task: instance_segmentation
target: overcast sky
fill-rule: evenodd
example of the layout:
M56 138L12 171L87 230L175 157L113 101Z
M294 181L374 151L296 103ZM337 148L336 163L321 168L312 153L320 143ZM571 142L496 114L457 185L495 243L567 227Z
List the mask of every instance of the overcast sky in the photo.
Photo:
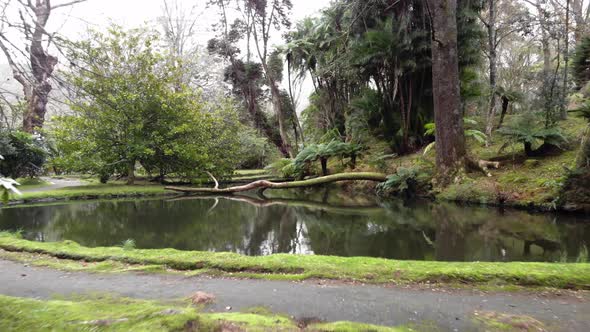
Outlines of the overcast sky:
M70 8L62 8L53 12L50 21L50 29L60 29L61 33L71 38L77 37L84 31L86 26L103 27L108 25L110 21L128 27L134 27L144 24L156 24L155 20L162 14L162 6L163 0L89 0ZM176 0L185 8L189 9L196 5L195 12L200 14L201 23L199 27L198 32L204 40L210 39L211 26L218 18L215 11L205 9L207 0ZM331 0L293 0L294 9L292 13L293 23L307 16L312 15L328 5ZM53 0L54 4L64 3L69 0Z
M62 7L52 12L47 28L49 32L57 31L62 35L71 39L77 39L85 37L88 28L103 29L113 23L129 28L145 25L157 27L157 18L162 15L163 0L89 0L70 7ZM169 3L177 1L181 7L189 10L194 7L194 12L199 18L195 39L200 43L204 44L215 35L211 26L220 20L215 9L206 9L207 0L168 0ZM295 22L318 12L323 8L329 5L330 0L293 0L292 22ZM9 0L12 8L9 12L9 19L14 22L20 21L16 10L19 6L16 0ZM53 6L68 2L72 0L52 0ZM7 31L10 38L19 38L21 35ZM0 52L0 63L7 63L4 57ZM20 41L14 41L18 46Z
M73 40L85 38L88 28L101 30L113 23L120 25L126 28L131 28L144 25L158 27L157 19L162 15L163 0L89 0L70 7L62 7L52 12L47 27L47 31L52 32L58 31L61 35ZM211 26L219 20L218 12L215 8L206 9L207 0L168 0L169 4L178 1L180 7L185 8L189 11L194 7L193 12L199 17L196 32L195 41L200 44L205 45L207 41L216 35ZM331 0L293 0L292 22L294 23L308 16L314 15L330 4ZM8 12L10 21L18 22L19 18L17 10L20 6L16 0L8 0L12 8ZM20 92L20 87L9 78L0 83L1 88ZM4 55L0 52L0 75L11 77ZM311 91L311 85L305 84L303 88L300 109L304 108L307 103L307 96ZM22 38L22 34L6 31L10 38ZM68 2L72 0L52 0L52 6ZM15 44L20 46L23 41L13 40ZM280 43L280 34L273 38ZM53 49L53 54L58 55Z

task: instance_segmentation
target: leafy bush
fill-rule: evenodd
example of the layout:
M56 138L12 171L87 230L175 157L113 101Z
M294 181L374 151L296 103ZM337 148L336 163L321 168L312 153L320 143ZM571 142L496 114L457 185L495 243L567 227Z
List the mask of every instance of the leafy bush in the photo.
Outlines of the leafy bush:
M288 159L284 158L286 159L281 159L267 166L265 170L269 171L272 175L284 178L294 178L298 176L298 173L292 159Z
M122 247L125 250L132 250L136 248L136 244L135 240L131 239L128 239L124 241L123 240Z
M4 160L0 165L0 173L13 178L31 177L35 177L39 175L43 172L43 166L47 156L47 152L42 138L26 133L18 131L9 132L3 130L0 134L0 154L4 156Z
M258 132L252 128L246 128L246 127L241 130L239 137L239 162L238 169L259 169L264 167L269 164L272 160L276 160L280 155L276 147L270 144L267 138L260 136Z
M322 173L324 176L328 174L327 164L329 159L333 157L346 158L350 158L352 168L355 168L356 164L356 160L363 150L362 146L352 143L347 143L335 140L333 140L329 143L325 144L313 144L309 145L298 154L294 161L295 168L300 176L305 174L307 169L310 164L319 160L322 168Z
M471 138L475 139L477 141L481 144L485 144L487 137L483 132L474 128L478 124L477 121L468 118L464 118L464 123L466 127L465 132L465 136ZM436 127L435 123L429 123L424 126L425 130L424 136L436 136ZM426 147L424 151L425 155L429 153L435 146L435 141Z
M497 131L507 139L505 146L515 143L523 144L525 152L527 156L534 156L535 154L533 147L536 144L544 144L553 145L559 147L567 141L560 128L556 126L546 127L538 117L532 113L527 113L517 117L510 123Z
M134 175L137 165L141 165L149 175L154 175L161 182L169 174L189 179L208 171L220 176L231 174L240 163L241 134L244 130L237 113L237 106L230 100L221 100L217 103L206 103L197 92L177 83L183 69L174 61L167 61L163 50L158 47L158 40L155 32L142 30L124 30L118 27L111 27L107 33L94 32L92 38L76 43L70 50L70 60L76 64L66 77L83 101L71 106L75 115L56 118L53 133L57 155L52 162L71 171L99 174L103 182L116 173L127 177L130 184L134 181Z
M405 168L407 167L400 167L395 174L389 176L387 181L379 184L377 187L377 192L380 196L401 195L407 197L413 196L419 191L420 183L426 182L428 175L419 168L415 167Z

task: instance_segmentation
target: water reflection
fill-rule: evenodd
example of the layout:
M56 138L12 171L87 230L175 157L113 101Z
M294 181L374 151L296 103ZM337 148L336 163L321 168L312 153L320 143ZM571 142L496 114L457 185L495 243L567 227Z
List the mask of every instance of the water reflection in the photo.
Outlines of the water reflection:
M277 253L315 254L345 256L367 256L411 260L470 261L575 261L585 245L590 243L590 223L582 216L558 215L534 215L519 211L499 211L494 209L463 207L450 204L418 203L407 205L402 202L363 202L362 206L330 202L327 198L321 203L296 199L261 199L243 196L227 198L195 198L84 202L59 205L0 209L0 230L23 230L25 238L40 241L72 240L88 247L120 245L125 239L134 239L139 248L175 248L185 250L227 251L251 255L267 255Z

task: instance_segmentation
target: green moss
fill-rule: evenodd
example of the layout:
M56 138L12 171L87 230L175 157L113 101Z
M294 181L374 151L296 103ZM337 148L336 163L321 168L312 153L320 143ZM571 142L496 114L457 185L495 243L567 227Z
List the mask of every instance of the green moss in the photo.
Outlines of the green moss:
M239 326L249 331L294 331L298 329L294 322L286 317L275 315L263 315L248 313L217 313L215 314L209 314L205 315L207 321L212 322L230 322Z
M90 299L42 301L9 297L0 295L0 330L5 331L204 331L293 331L301 330L294 321L282 316L270 314L263 315L250 313L200 313L193 307L180 304L167 304L151 301L106 297L98 297ZM408 331L410 329L396 329L370 325L345 322L317 325L307 329L311 331Z
M155 185L139 185L131 186L116 184L92 184L87 186L71 187L54 190L38 192L25 193L21 196L12 196L11 201L26 203L49 199L62 200L99 199L104 198L139 197L171 195L171 193L165 191L163 186Z
M263 169L257 169L255 170L236 170L234 173L235 176L251 176L264 175L268 175L268 171Z
M541 322L531 317L522 315L512 315L493 312L474 312L474 321L483 327L487 331L541 331L547 331L546 326Z
M67 301L40 301L0 296L0 330L7 331L160 331L181 331L189 324L199 327L199 331L213 331L217 327L210 322L200 319L195 309L189 308L171 308L151 301L143 301L104 299L75 302Z
M364 324L345 322L338 322L336 323L315 324L308 326L308 329L312 331L318 331L322 332L327 331L352 332L362 331L381 332L396 332L413 331L411 328L385 327Z
M39 188L50 185L50 183L39 178L20 178L16 180L20 185L18 188L21 190L23 190Z
M535 286L561 288L590 289L590 264L524 263L485 263L481 262L465 263L432 262L426 261L399 261L375 258L359 257L304 256L283 254L260 257L250 257L232 253L218 253L186 251L171 249L143 250L138 249L128 250L119 247L87 248L70 241L51 243L27 241L6 233L0 233L0 248L10 251L40 253L59 258L89 262L101 262L110 261L127 264L135 264L151 266L165 266L173 269L187 271L220 271L224 273L234 273L238 276L257 277L268 279L299 280L314 278L361 281L371 283L382 283L437 282L478 284L499 283L526 286Z

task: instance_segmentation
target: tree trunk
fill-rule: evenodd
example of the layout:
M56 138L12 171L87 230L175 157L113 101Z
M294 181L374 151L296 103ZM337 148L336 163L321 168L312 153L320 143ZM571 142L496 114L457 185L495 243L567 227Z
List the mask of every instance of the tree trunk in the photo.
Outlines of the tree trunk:
M203 194L231 194L255 190L278 189L286 189L310 187L325 184L344 181L364 181L385 182L387 179L387 175L379 173L341 173L322 177L300 181L276 183L264 180L258 181L242 186L226 188L197 188L175 187L166 187L166 190L188 193Z
M544 100L544 111L546 114L547 119L549 119L552 112L553 103L552 82L552 62L550 44L550 35L548 23L545 14L546 12L543 7L544 0L537 0L536 6L539 16L539 22L541 30L541 41L543 57L543 73L542 92Z
M571 0L571 10L575 23L575 28L574 32L575 40L576 45L579 45L582 41L586 34L587 26L587 21L586 16L584 12L584 0Z
M50 16L51 8L47 0L43 4L39 4L35 7L34 12L36 16L35 25L29 50L31 68L34 79L31 96L27 110L23 117L23 131L31 133L43 128L49 97L52 87L50 81L51 76L58 61L57 58L47 53L43 46L43 40L45 33L45 27Z
M525 152L526 156L530 157L534 156L534 152L532 148L532 144L529 142L525 142L524 144Z
M22 66L17 65L13 58L13 52L9 51L9 42L4 43L4 40L0 40L0 48L5 55L13 73L13 77L22 85L27 106L23 116L23 131L33 133L38 131L43 128L50 93L52 89L50 79L59 59L47 53L46 48L48 48L51 42L51 36L44 49L44 43L49 35L45 29L52 10L59 7L70 6L80 1L76 1L51 7L49 0L37 0L34 5L32 1L26 3L22 0L21 4L23 7L20 12L22 28L25 33L25 37L31 41L26 50L29 57L30 73L25 73ZM32 22L28 20L29 16Z
M128 164L127 177L127 185L134 185L135 181L135 165L136 163L134 159L133 161Z
M456 173L465 167L466 157L466 152L461 105L457 39L456 0L431 0L433 20L432 52L433 72L433 90L435 121L437 130L436 137L436 147L437 181L439 185L445 186L451 183Z
M566 12L565 33L564 44L565 42L564 59L565 64L564 69L564 75L562 97L562 101L560 117L563 120L567 119L568 114L567 110L568 110L567 100L568 88L569 61L569 34L570 26L569 28L570 20L570 0L566 0Z
M581 148L577 158L577 167L580 169L590 169L590 126L588 126L582 141Z
M291 146L287 128L285 116L280 97L280 92L275 81L270 77L268 77L268 83L270 87L272 98L272 102L279 124L279 130L283 145L285 148L290 158L294 158L295 157ZM267 67L265 71L267 76L271 75L270 74ZM266 65L263 66L266 68Z
M502 99L502 108L500 120L498 125L497 128L498 129L502 127L505 117L508 112L508 111L510 104L510 100L505 96L503 96Z
M327 176L328 175L327 158L320 158L321 165L322 169L322 172L323 176Z
M491 95L490 102L490 106L488 110L486 128L486 134L488 138L488 142L490 142L492 138L492 133L494 126L497 105L496 104L497 98L496 94L497 86L497 59L496 36L496 0L488 0L489 6L489 21L487 26L488 36L488 52L490 83L490 91Z

